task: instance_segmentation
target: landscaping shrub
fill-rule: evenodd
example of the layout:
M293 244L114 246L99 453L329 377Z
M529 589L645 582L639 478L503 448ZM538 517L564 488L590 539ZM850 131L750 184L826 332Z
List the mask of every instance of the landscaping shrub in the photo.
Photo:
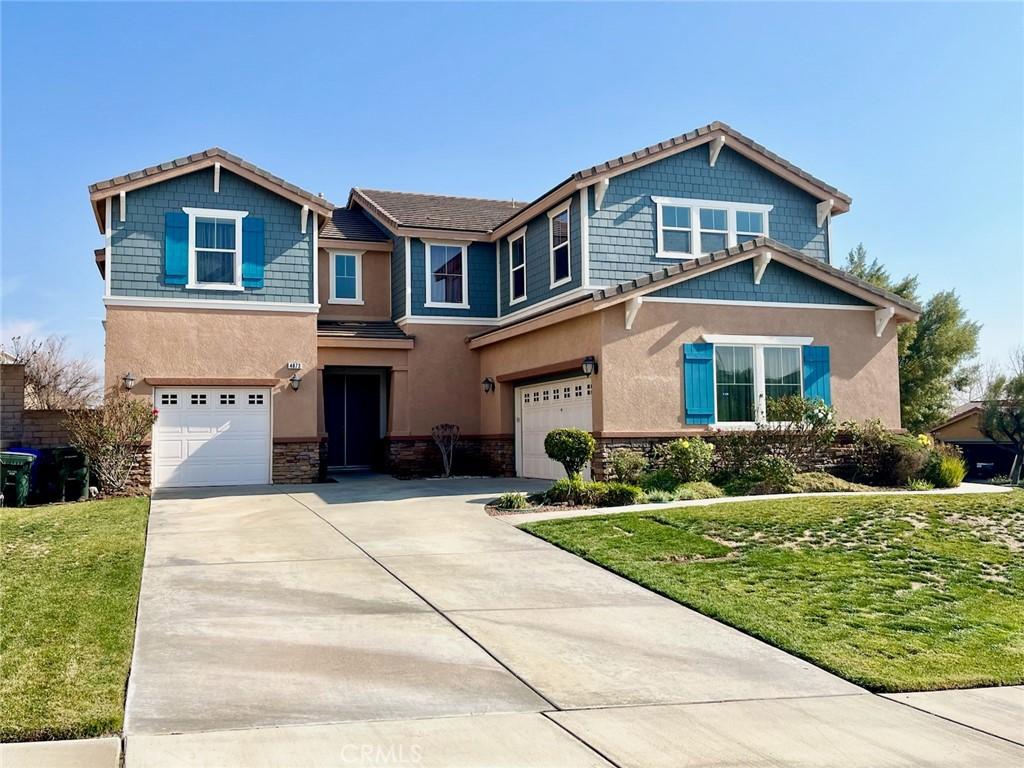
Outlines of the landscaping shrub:
M663 468L671 471L677 482L693 482L706 480L710 474L714 455L714 446L698 437L675 440L659 448L659 458Z
M935 487L942 488L954 488L960 485L967 473L967 466L958 451L951 447L943 446L937 446L930 451L923 472L924 478Z
M786 459L796 466L802 465L810 467L819 466L830 445L834 442L837 430L833 409L819 399L807 399L797 394L767 400L766 405L767 424L758 424L757 431L761 433L761 442L770 444L773 453Z
M674 493L668 491L658 490L645 491L645 495L647 503L668 503L676 500L676 497Z
M879 421L875 420L860 424L849 422L843 427L852 434L852 470L849 479L877 486L904 486L911 480L920 478L931 451L927 444L915 437L890 433Z
M92 476L97 480L105 495L118 495L128 491L133 469L137 466L143 445L156 421L158 412L149 401L130 396L125 392L113 388L107 393L102 408L73 410L68 412L65 421L72 445L82 451L88 459Z
M607 507L624 506L643 503L645 499L644 492L640 487L620 482L603 483L603 488L599 489L600 496L596 502L597 506Z
M766 432L744 432L732 430L723 430L718 433L716 441L716 470L713 477L717 484L722 484L732 479L745 475L750 465L758 458L770 452Z
M625 448L613 450L609 459L611 474L617 481L634 485L638 485L641 477L648 468L648 461L645 455L639 451Z
M680 485L676 490L674 496L676 500L708 499L713 498L718 498L724 495L722 490L710 482L706 481L697 481Z
M749 494L763 494L791 492L796 476L796 471L792 462L782 456L764 455L751 464L745 474L746 478L752 482L745 493Z
M824 492L835 492L866 491L871 490L869 486L853 483L825 472L807 472L797 474L792 485L795 492L807 493Z
M658 469L651 472L643 474L639 480L639 484L642 489L646 491L657 491L674 492L677 487L680 483L673 472L667 469Z
M545 452L549 458L562 464L568 478L579 478L584 467L590 462L596 447L596 441L590 433L580 429L570 428L561 428L553 430L546 435L544 443Z
M552 486L545 494L545 502L555 504L570 504L576 506L599 506L604 497L607 487L605 483L595 482L588 482L577 476L558 480Z
M530 507L526 494L519 492L508 492L503 494L494 502L493 506L502 509L525 509Z
M911 479L907 484L908 490L915 491L925 491L934 489L934 484L927 480L918 478L919 479Z

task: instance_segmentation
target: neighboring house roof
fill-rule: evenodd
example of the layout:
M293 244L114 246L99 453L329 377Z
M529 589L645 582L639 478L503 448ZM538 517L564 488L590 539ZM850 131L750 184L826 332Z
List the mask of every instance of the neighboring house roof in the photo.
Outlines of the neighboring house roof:
M106 199L121 192L139 188L219 164L224 168L283 196L301 205L309 205L311 209L326 217L330 216L335 206L320 195L313 194L249 162L218 147L213 147L203 151L88 185L95 215L101 232L105 229L104 212Z
M591 294L570 299L564 304L537 315L530 316L495 329L489 329L470 337L470 347L478 347L590 312L597 311L662 289L679 282L708 273L735 263L770 254L772 259L799 270L869 302L880 310L892 308L892 316L903 322L916 321L922 311L918 305L888 291L884 290L769 238L758 238L730 248L667 266L637 278L606 288L596 290Z
M833 213L842 213L849 209L852 200L850 196L795 165L722 122L718 121L638 150L577 171L532 202L522 202L353 188L349 199L366 207L391 228L426 229L471 234L486 234L493 240L506 234L582 187L677 153L718 141L824 201L831 201Z
M933 433L948 427L982 411L984 407L984 403L979 401L971 401L960 406L955 409L948 419L937 425L930 430Z
M320 232L320 237L325 238L371 242L390 242L390 237L360 210L347 208L336 208L330 218Z
M396 323L389 321L322 320L317 321L317 332L319 336L323 336L354 339L383 339L406 340L415 338L406 334Z
M488 233L525 206L521 202L429 194L397 192L357 188L353 188L351 198L379 216L387 224L396 228L447 230L458 232Z

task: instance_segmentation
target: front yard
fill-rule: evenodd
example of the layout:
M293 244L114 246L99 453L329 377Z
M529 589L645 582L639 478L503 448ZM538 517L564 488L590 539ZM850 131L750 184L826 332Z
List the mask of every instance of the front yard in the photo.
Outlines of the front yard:
M851 681L877 691L903 691L1024 683L1024 491L994 495L876 496L759 501L539 522L521 526L530 532L695 609L815 663Z
M10 741L86 737L117 732L122 725L125 689L131 658L149 504L146 497L18 509L0 508L0 543L4 549L0 567L0 741Z

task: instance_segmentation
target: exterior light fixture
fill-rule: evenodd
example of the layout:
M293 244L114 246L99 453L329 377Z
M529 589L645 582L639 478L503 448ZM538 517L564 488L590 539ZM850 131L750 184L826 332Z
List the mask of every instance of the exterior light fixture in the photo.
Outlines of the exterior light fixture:
M489 377L485 377L482 382L483 391L486 393L492 393L495 389L495 380Z
M290 377L289 382L290 385L293 390L297 391L299 388L302 380L296 372Z
M581 367L583 373L587 378L598 372L598 364L594 356L588 356L583 359Z
M129 371L122 378L122 382L126 390L130 390L135 386L136 380L135 376Z

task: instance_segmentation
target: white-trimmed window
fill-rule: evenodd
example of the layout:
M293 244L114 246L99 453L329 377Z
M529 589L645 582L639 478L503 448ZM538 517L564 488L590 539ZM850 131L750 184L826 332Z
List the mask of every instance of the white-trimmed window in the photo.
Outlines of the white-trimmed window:
M803 371L802 348L814 340L810 338L794 337L735 337L706 335L704 339L714 344L714 368L715 424L746 428L768 421L769 402L783 397L803 394Z
M701 255L721 250L755 238L768 235L768 215L774 206L751 203L739 203L653 196L652 200L656 205L657 257L676 259L695 258Z
M469 308L468 293L467 246L463 243L426 242L426 295L425 306L430 307Z
M513 305L523 301L527 298L526 274L526 229L524 228L508 237L509 257L509 304Z
M362 253L356 252L346 252L330 251L329 255L330 273L330 296L327 303L334 304L363 305L362 289L362 269L361 265Z
M571 281L571 266L570 217L570 205L568 201L564 206L549 212L550 262L550 287L553 288Z
M249 213L241 211L195 208L182 208L189 218L189 259L187 288L215 290L242 290L242 220Z

